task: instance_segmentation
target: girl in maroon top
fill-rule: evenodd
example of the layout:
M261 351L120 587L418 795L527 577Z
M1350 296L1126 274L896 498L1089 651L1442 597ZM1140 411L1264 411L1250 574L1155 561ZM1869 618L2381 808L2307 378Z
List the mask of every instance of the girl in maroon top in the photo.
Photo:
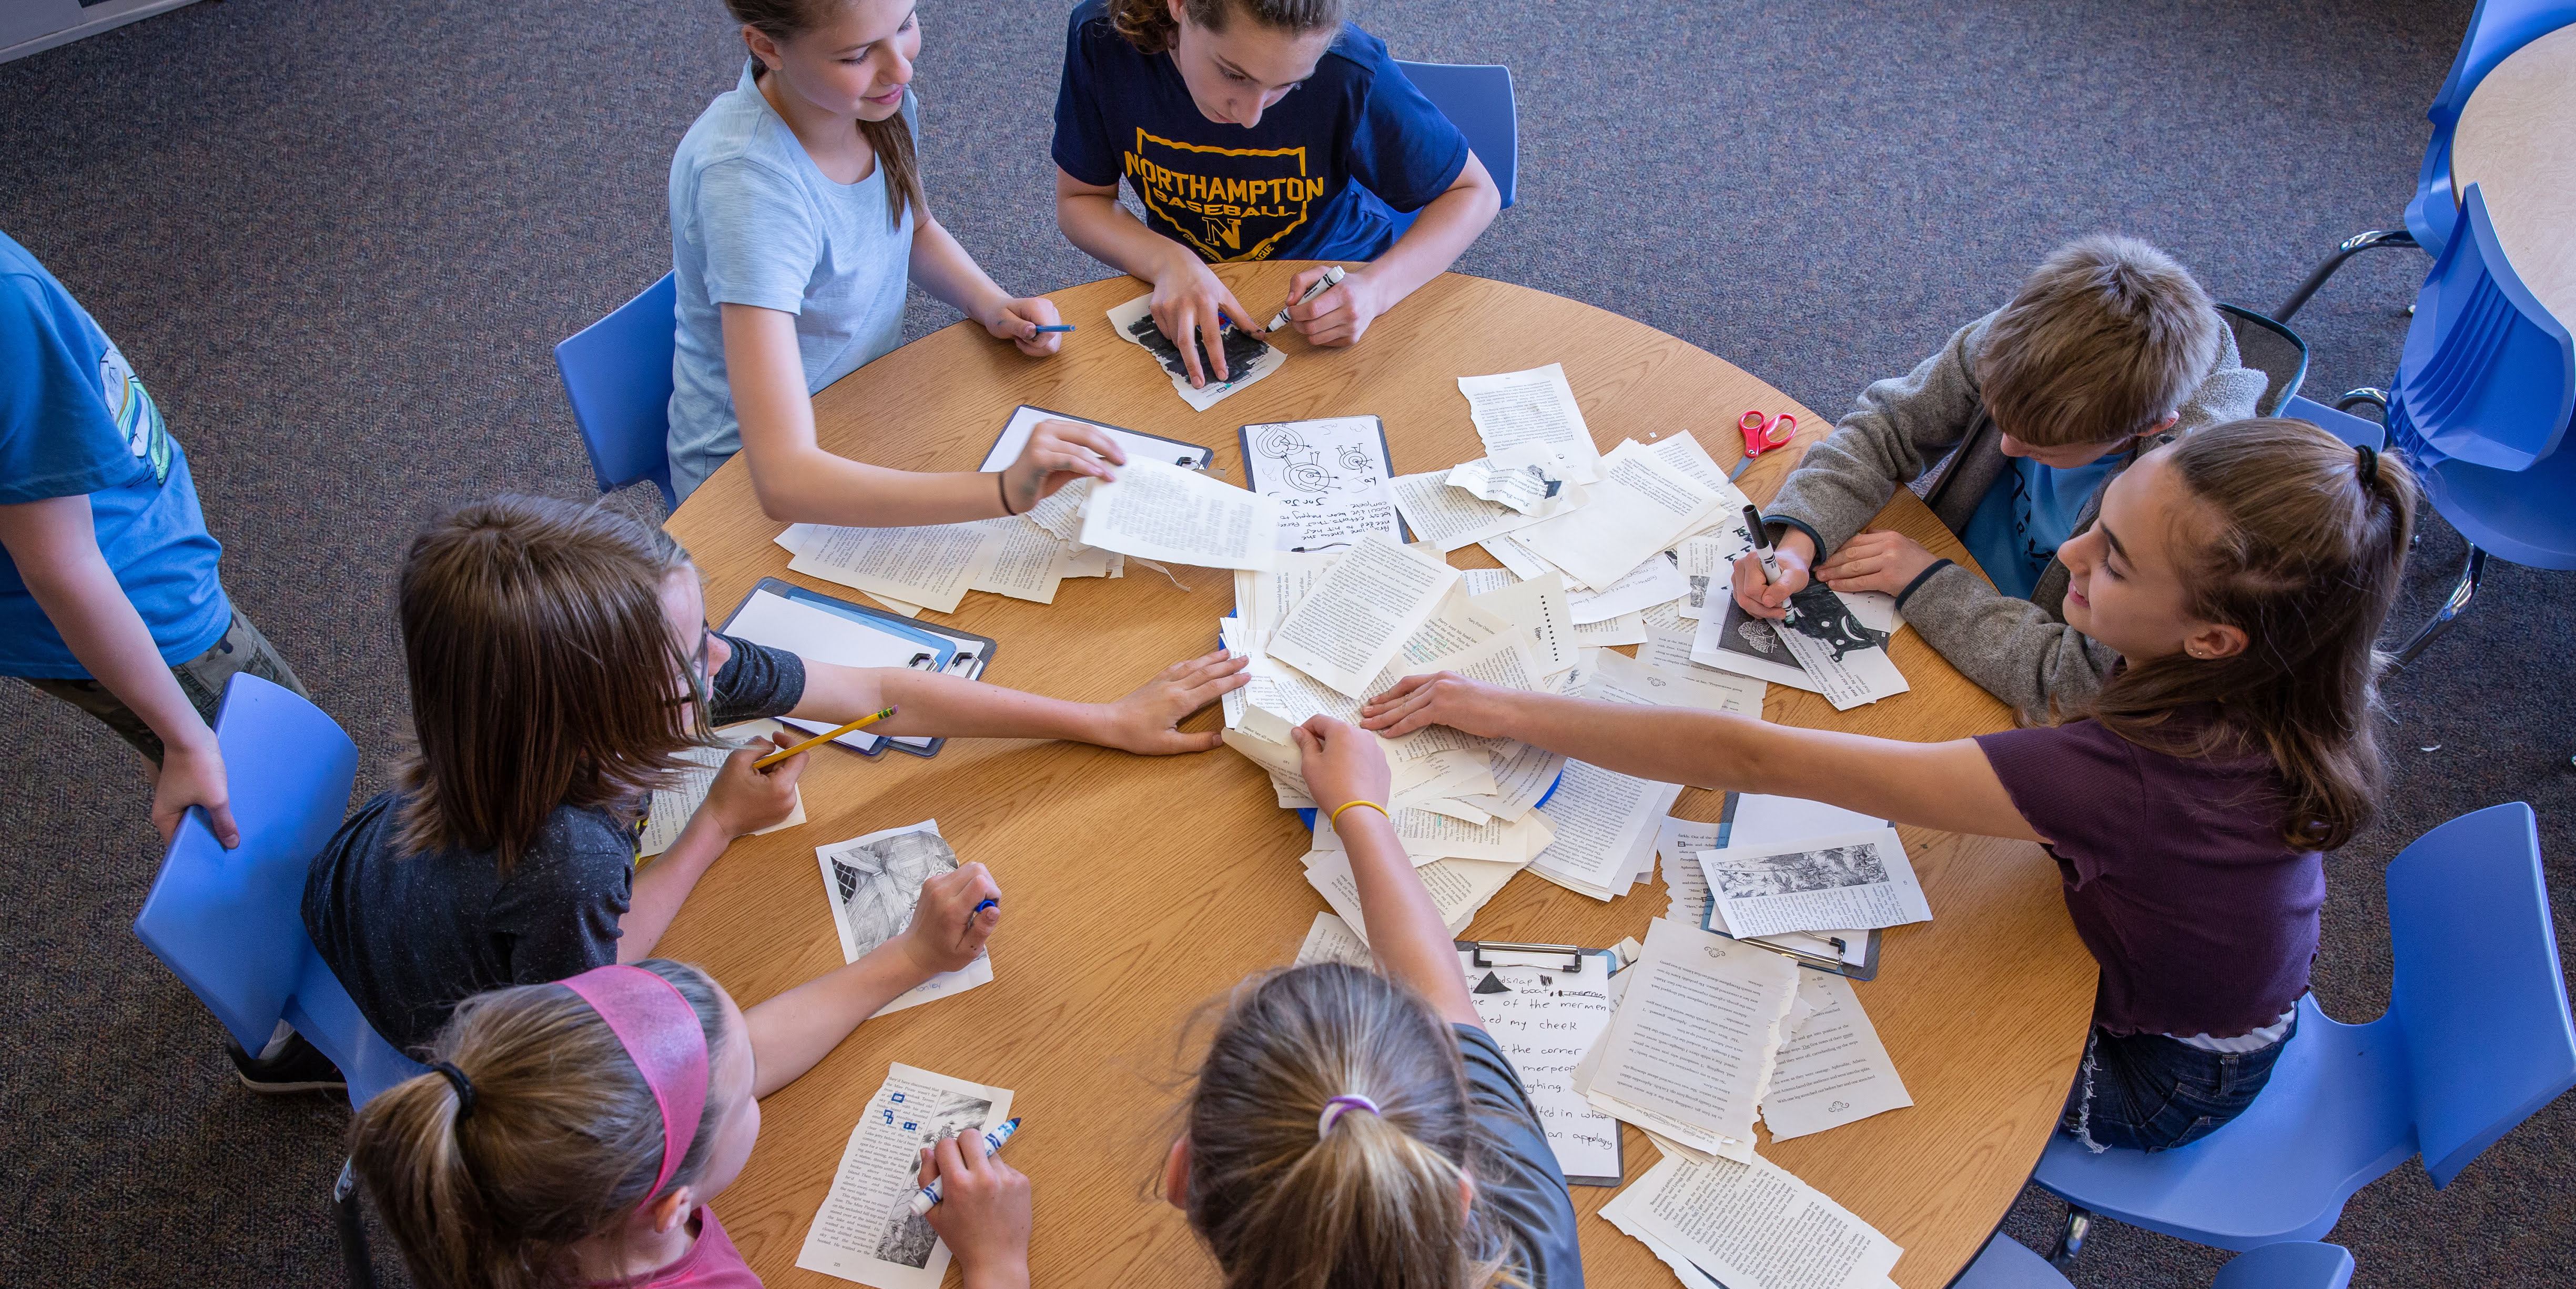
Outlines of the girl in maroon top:
M2242 1111L2267 1080L2306 992L2324 892L2321 859L2368 823L2383 773L2370 723L2381 660L2373 645L2397 588L2418 494L2403 462L2349 446L2306 421L2258 418L2210 427L2150 453L2106 490L2098 522L2060 548L2071 575L2064 608L2068 623L2123 655L2122 666L2089 709L2054 725L1932 745L1783 727L1716 712L1612 705L1495 688L1446 673L1408 679L1367 705L1364 725L1393 737L1436 722L1476 735L1513 737L1627 774L1710 787L1810 797L1910 825L2038 841L2057 859L2075 929L2102 966L2092 1036L2065 1125L2095 1148L2165 1149L2198 1139Z

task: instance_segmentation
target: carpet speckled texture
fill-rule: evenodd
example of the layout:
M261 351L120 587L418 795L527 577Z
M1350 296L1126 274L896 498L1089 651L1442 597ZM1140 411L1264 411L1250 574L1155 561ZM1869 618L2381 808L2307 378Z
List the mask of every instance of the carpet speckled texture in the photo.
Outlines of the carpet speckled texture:
M55 270L130 355L189 451L230 587L365 751L361 792L377 790L407 724L389 602L392 565L413 526L442 505L507 488L582 497L590 483L549 350L668 268L667 159L691 118L736 78L740 50L715 0L571 5L508 0L212 0L0 68L0 225ZM2170 247L2222 297L2268 307L2337 239L2398 219L2427 136L2422 114L2468 21L2467 1L1867 5L1741 0L1662 6L1584 0L1361 2L1358 15L1407 59L1510 64L1523 117L1520 200L1458 267L1584 299L1706 346L1829 415L2003 298L2032 261L2068 235L2120 228ZM15 1285L333 1285L341 1274L323 1199L346 1112L320 1097L258 1099L234 1085L211 1018L129 933L158 855L134 758L106 732L21 686L0 685L2 995L25 1023L0 1065L0 1157L11 1160L17 1215L0 1238L0 1281ZM2317 991L2330 1014L2359 1021L2384 1009L2390 970L2379 871L2406 840L2461 811L2521 799L2539 809L2562 932L2576 907L2576 684L2562 649L2576 634L2576 577L2504 565L2463 625L2390 689L2392 788L2382 823L2333 860ZM1049 143L1062 5L924 0L924 155L937 213L1007 286L1042 291L1103 275L1053 229ZM2356 1196L2334 1236L2359 1256L2359 1286L2576 1284L2576 1102L2561 1100L2499 1143L2441 1194L2411 1162ZM2356 261L2296 320L2315 350L2309 393L2388 383L2427 259L2387 251ZM2095 1235L2079 1285L2202 1287L2224 1255L2114 1224ZM2401 619L2409 629L2445 591L2462 543L2431 520ZM2061 1206L2032 1190L2004 1228L2041 1246ZM954 320L946 307L915 297L912 336Z

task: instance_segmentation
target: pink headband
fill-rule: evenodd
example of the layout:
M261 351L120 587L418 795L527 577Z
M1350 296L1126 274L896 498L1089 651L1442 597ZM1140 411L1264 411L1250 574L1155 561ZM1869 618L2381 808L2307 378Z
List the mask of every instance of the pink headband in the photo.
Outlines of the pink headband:
M662 1116L664 1139L661 1166L648 1196L659 1196L670 1182L698 1132L709 1087L709 1053L702 1024L694 1008L670 981L642 967L620 964L597 967L560 982L595 1009L645 1078Z

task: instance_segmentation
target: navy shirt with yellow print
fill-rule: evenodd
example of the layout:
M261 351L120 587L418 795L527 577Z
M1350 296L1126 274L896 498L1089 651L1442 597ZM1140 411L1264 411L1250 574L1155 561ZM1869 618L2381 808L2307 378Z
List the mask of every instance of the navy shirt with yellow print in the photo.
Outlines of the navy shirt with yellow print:
M1148 226L1213 262L1273 259L1372 260L1395 240L1391 211L1416 211L1454 184L1470 153L1463 135L1397 69L1382 41L1347 23L1309 77L1267 111L1253 128L1212 121L1199 111L1169 53L1144 55L1115 31L1104 0L1086 0L1073 11L1056 115L1053 160L1079 182L1107 186L1126 180L1144 205Z

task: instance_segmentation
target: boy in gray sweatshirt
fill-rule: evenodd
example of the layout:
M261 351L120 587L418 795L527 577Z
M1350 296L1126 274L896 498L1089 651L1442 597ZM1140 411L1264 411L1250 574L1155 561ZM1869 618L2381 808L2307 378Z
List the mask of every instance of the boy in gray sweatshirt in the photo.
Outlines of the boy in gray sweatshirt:
M2099 233L2069 243L2044 260L2003 308L1965 325L1907 375L1870 384L1834 432L1809 448L1764 515L1778 545L1779 580L1768 583L1750 554L1733 568L1733 593L1748 614L1778 620L1791 594L1815 576L1836 590L1895 594L1907 621L1945 658L1984 688L2034 719L2087 704L2118 657L2065 624L2061 607L2069 579L2056 547L2093 524L2104 487L2146 450L2203 426L2253 416L2267 379L2242 364L2231 331L2195 278L2169 256L2136 239ZM1910 483L1962 542L1993 583L1891 531L1862 531L1899 488Z

